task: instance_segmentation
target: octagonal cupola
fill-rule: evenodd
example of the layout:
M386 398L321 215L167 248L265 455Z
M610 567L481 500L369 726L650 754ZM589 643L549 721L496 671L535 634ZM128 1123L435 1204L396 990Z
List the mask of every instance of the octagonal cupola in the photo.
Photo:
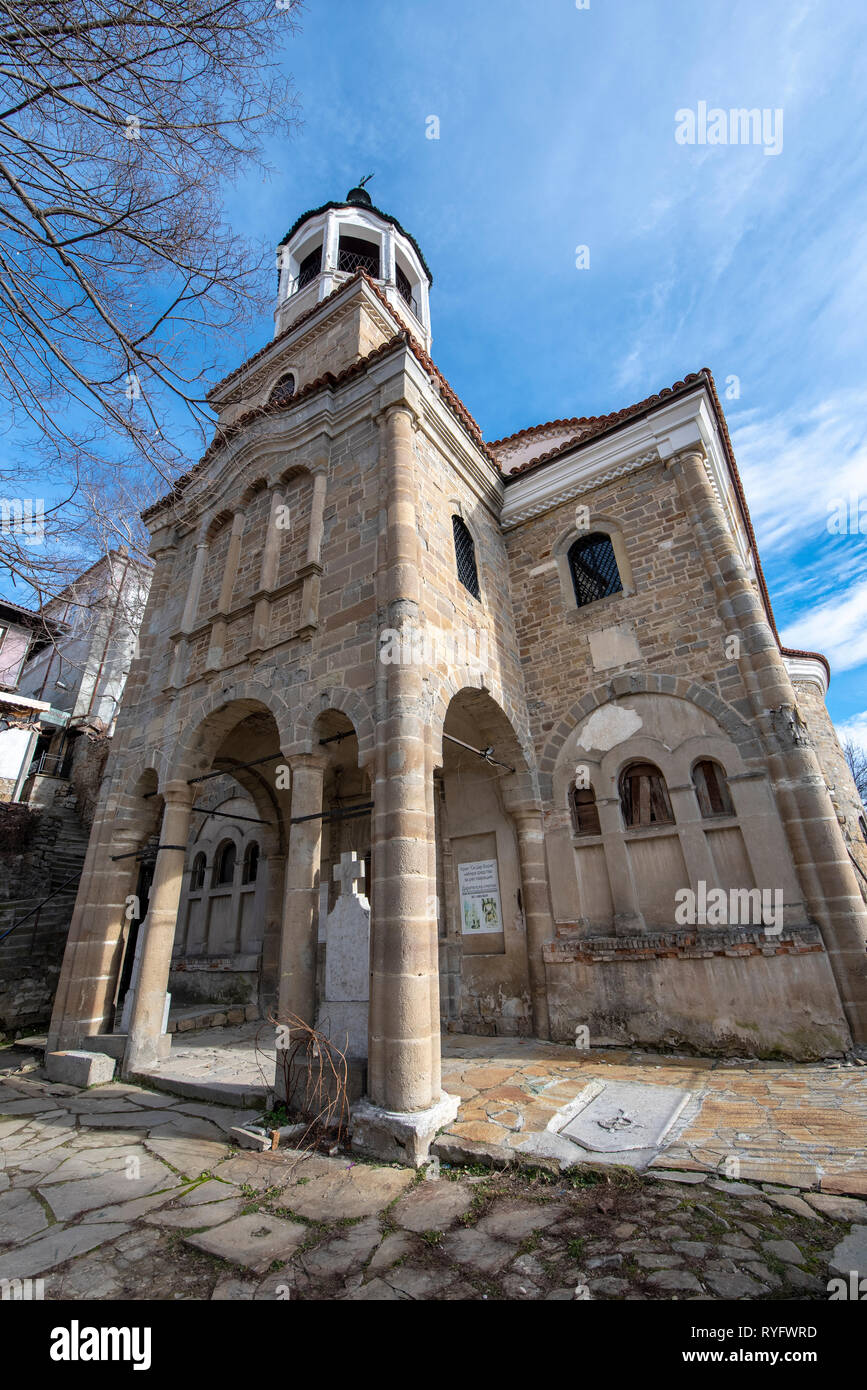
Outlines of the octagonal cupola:
M348 192L345 202L333 202L300 217L277 248L278 294L275 315L275 337L361 270L368 273L428 353L431 345L429 298L432 277L417 242L393 217L375 207L365 186L370 175Z

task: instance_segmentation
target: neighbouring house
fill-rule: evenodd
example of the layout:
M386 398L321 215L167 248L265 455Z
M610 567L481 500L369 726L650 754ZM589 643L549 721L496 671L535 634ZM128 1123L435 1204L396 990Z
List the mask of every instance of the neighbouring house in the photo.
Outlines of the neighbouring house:
M107 753L125 681L133 658L150 580L150 567L119 549L100 559L37 614L5 603L0 609L3 627L0 660L8 653L7 676L14 675L17 688L0 692L0 811L0 1032L26 1032L47 1024Z

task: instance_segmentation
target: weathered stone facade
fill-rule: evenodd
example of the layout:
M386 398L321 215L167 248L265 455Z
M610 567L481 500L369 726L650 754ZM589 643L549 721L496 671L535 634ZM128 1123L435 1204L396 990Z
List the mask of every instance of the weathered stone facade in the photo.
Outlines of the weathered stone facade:
M427 355L427 277L409 241L389 218L365 207L356 230L370 239L379 226L378 277L338 270L338 235L325 218L319 298L299 276L318 217L294 230L274 341L211 392L221 421L203 462L147 515L156 570L102 791L51 1029L55 1047L118 1027L115 1004L127 940L123 907L134 887L137 852L161 824L159 852L140 947L125 1057L126 1073L142 1072L157 1058L181 892L189 901L193 812L214 773L231 778L262 825L260 1007L312 1021L321 995L320 890L346 848L368 858L372 921L368 1096L362 1128L377 1151L418 1156L449 1107L440 1090L440 1025L487 1033L670 1041L701 1048L819 1055L867 1040L866 911L819 760L814 704L802 718L775 630L720 406L707 372L606 421L564 421L490 446ZM686 922L676 915L679 893L778 893L782 920ZM574 544L598 537L620 588L579 605ZM629 769L636 777L636 823L625 820ZM396 291L394 265L418 278ZM341 239L356 213L343 204ZM592 807L582 825L576 792Z

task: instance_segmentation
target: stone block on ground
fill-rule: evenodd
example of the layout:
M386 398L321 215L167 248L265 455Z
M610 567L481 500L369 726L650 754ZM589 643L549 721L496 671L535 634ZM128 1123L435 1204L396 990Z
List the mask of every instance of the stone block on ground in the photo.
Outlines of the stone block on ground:
M115 1059L107 1054L82 1050L68 1050L47 1053L45 1059L45 1067L50 1080L62 1083L83 1087L87 1087L111 1081L114 1076L116 1064Z

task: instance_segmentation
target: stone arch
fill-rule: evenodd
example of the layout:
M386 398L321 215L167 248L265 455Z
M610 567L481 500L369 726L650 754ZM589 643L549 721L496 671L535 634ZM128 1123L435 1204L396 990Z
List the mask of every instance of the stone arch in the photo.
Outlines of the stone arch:
M638 694L656 694L672 696L696 705L712 717L736 745L745 762L762 761L761 744L755 732L736 710L707 687L688 678L668 675L662 673L638 671L620 675L590 690L563 715L545 743L539 759L539 777L541 794L546 801L550 801L553 793L552 779L561 749L574 729L597 709L618 699Z
M430 718L431 740L435 766L441 766L443 753L443 730L449 707L456 696L465 690L474 690L489 697L493 705L497 706L504 719L508 722L523 769L535 778L536 760L532 742L514 703L497 678L488 669L483 672L468 666L451 668L447 674L434 671L427 678L430 689Z
M215 753L226 734L249 715L256 713L269 713L276 723L281 752L285 752L286 744L291 740L292 722L286 701L279 693L254 680L245 680L225 688L220 692L206 696L190 711L185 730L176 743L170 759L170 777L175 778L191 778L211 770L211 764Z
M240 504L241 508L245 508L254 497L268 488L269 484L267 478L260 475L250 482L244 489L240 498Z
M358 741L358 765L363 769L373 762L376 741L374 720L367 701L359 692L343 687L332 687L318 692L310 699L295 720L287 749L289 755L309 754L317 751L318 737L315 728L317 719L329 710L334 710L344 714L352 724Z
M439 675L431 713L430 728L434 767L443 766L444 727L449 710L457 697L470 692L484 698L484 705L479 704L479 722L492 739L497 760L514 766L515 774L505 780L502 789L504 797L508 802L539 803L534 751L528 735L520 733L521 724L513 703L501 688L490 688L477 670L465 667L451 670L448 675Z

